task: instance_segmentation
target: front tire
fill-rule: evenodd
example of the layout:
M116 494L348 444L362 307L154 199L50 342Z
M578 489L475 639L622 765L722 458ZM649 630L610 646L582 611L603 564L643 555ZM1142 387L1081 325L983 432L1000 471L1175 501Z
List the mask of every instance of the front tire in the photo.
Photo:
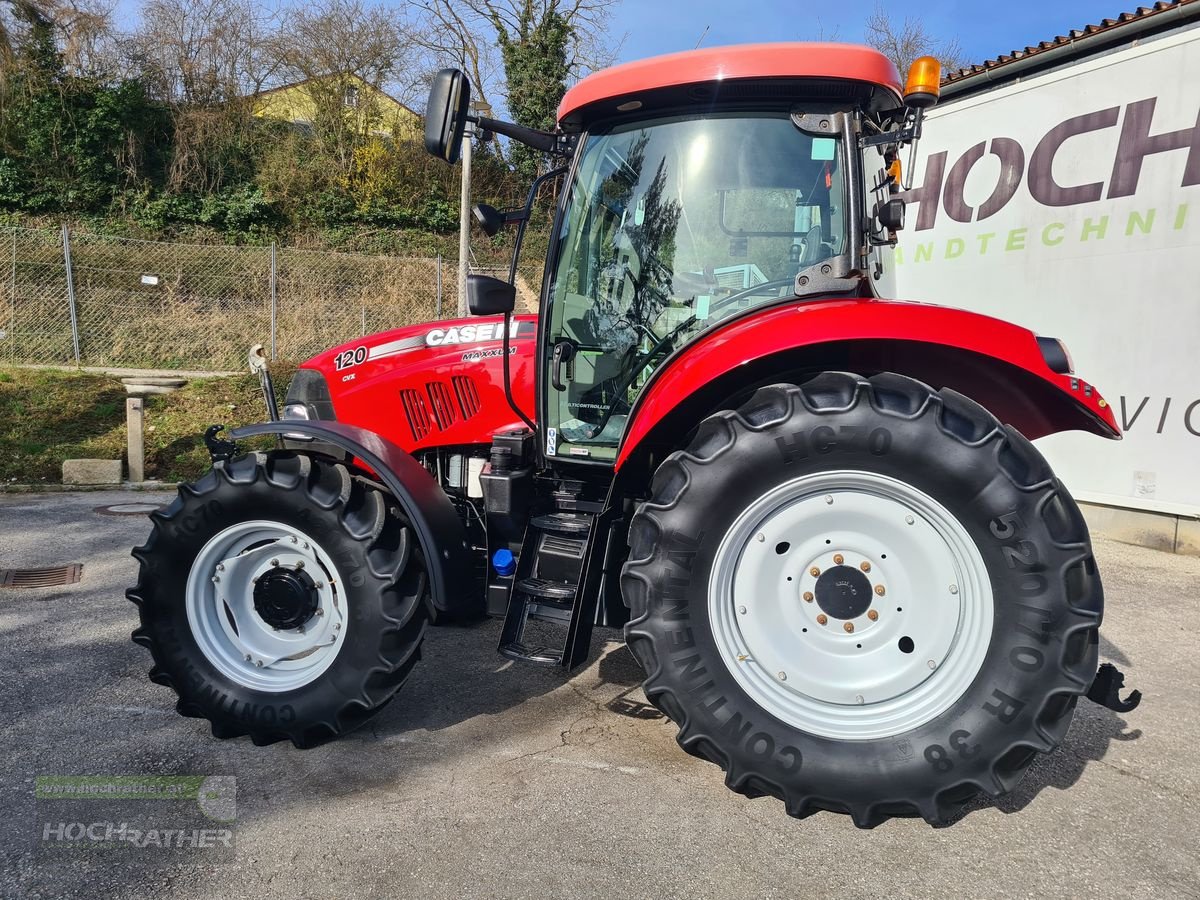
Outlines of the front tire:
M152 515L153 530L147 543L133 552L141 564L138 583L127 595L138 607L141 622L132 639L150 650L155 662L149 677L179 694L176 709L185 716L207 718L219 739L247 735L258 745L288 739L301 748L316 746L360 725L393 697L419 658L429 607L425 564L409 523L382 492L353 478L345 466L298 453L255 453L220 464L195 484L183 485L167 510Z
M1000 796L1013 788L1037 753L1053 751L1065 735L1078 697L1085 694L1095 672L1103 596L1085 525L1073 500L1030 443L967 398L889 373L869 378L828 372L805 384L764 387L736 411L721 412L704 421L687 449L667 457L632 522L621 588L632 613L626 641L647 672L646 697L678 724L683 749L723 767L729 788L749 796L774 795L798 818L822 809L848 813L859 827L871 827L891 816L917 816L941 826L976 795Z

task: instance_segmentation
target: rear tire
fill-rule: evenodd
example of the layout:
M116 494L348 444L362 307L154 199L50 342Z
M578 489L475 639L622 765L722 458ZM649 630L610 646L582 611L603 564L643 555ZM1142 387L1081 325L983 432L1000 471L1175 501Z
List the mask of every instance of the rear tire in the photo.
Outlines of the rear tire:
M218 465L195 484L183 485L167 510L152 515L153 530L147 543L132 553L141 563L138 582L126 595L138 606L141 623L132 640L149 649L155 661L149 677L179 694L176 709L183 715L208 719L218 739L249 735L256 745L288 739L301 748L317 746L362 724L394 696L419 658L429 607L425 564L409 523L385 494L352 478L345 466L290 452L255 453Z
M932 825L945 825L971 798L1010 792L1037 754L1053 751L1067 732L1075 705L1095 675L1103 595L1085 524L1074 502L1030 443L966 397L888 373L869 378L827 372L804 384L764 387L736 411L722 411L703 422L687 449L670 455L653 478L652 495L633 517L621 588L632 613L626 640L648 674L646 697L678 724L681 747L724 768L728 787L747 796L774 795L798 818L823 809L848 813L859 827L872 827L892 816L921 816Z

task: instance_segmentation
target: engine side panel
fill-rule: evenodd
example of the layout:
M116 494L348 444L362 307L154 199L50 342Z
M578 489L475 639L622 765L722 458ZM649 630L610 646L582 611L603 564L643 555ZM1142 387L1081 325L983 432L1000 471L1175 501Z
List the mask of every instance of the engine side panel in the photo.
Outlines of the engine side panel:
M503 376L503 316L438 321L381 332L332 348L304 363L301 367L319 371L327 383L336 420L371 430L408 452L442 446L488 444L494 432L523 425L505 400ZM532 416L534 401L536 316L513 316L510 334L510 368L514 400Z

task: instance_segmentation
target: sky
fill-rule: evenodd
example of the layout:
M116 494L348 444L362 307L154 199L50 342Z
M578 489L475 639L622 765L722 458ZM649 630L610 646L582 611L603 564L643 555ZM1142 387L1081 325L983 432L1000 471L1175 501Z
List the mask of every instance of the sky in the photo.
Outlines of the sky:
M837 40L856 43L863 41L863 25L878 0L836 0L827 4L801 0L632 0L623 0L615 11L613 32L627 34L618 56L618 62L694 48L706 26L710 27L700 46L787 40ZM940 38L957 38L967 59L975 63L1042 41L1149 3L1151 0L1009 0L999 3L965 0L925 0L914 2L893 0L882 4L898 22L909 16L921 19L929 32Z

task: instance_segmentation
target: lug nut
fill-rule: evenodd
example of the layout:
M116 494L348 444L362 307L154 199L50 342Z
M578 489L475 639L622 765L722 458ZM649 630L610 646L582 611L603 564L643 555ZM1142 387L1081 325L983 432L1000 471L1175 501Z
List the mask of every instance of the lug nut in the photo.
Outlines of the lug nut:
M817 623L823 626L827 624L828 618L823 614L819 614L816 618Z
M263 667L263 665L264 665L262 660L256 660L255 662L255 666L259 668Z
M780 681L786 681L787 677L786 672L780 671L777 676Z
M756 540L759 542L765 542L765 535L761 533L760 533L756 536Z
M848 633L852 633L854 630L854 626L852 622L845 622L843 626L844 630Z
M304 562L301 560L296 563L295 567L298 571L304 568Z
M959 590L957 585L952 584L949 588L950 594L958 594Z
M810 568L809 572L812 577L818 577L822 571L818 567L814 566Z
M831 504L835 501L832 495L826 495L824 498L826 504Z
M216 570L220 572L225 571L225 567L224 564L219 564L216 566Z
M220 580L219 576L213 576L211 580L212 580L213 583L218 583L221 581Z
M860 567L863 572L871 572L871 565L868 561L863 561L860 565Z
M867 611L867 615L868 619L872 621L878 621L879 615L877 611L873 609Z
M317 617L321 617L325 614L324 613L323 609L319 608L315 611L314 615Z
M270 561L271 565L276 567L280 564L279 563L278 559L273 559Z
M881 584L875 586L874 589L875 594L879 596L884 596L886 592L885 586Z
M804 602L813 602L814 596L812 592L804 592L803 597Z
M245 661L249 662L252 658L251 655L247 654L245 656Z
M290 541L293 545L298 543L298 538L294 536L290 536Z
M913 525L915 521L913 516L910 515L905 517L905 522L909 525Z
M840 553L834 555L833 559L836 565L841 565L844 563L844 556Z
M746 614L747 610L748 609L744 606L739 606L738 610L739 614Z

